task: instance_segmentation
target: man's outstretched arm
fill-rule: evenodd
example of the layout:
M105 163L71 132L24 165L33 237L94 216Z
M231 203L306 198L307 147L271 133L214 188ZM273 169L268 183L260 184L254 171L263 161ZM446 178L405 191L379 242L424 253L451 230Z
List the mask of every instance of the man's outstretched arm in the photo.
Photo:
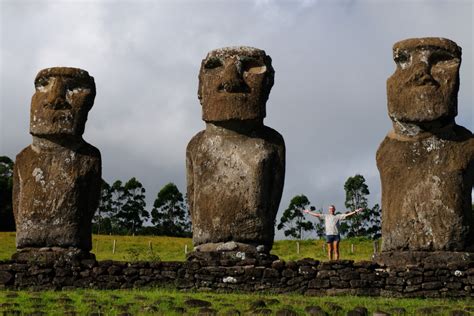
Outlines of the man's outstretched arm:
M310 211L311 210L304 210L303 212L319 218L323 216L323 214Z
M359 208L354 211L343 214L345 216L343 217L348 217L363 211L365 209L363 208Z

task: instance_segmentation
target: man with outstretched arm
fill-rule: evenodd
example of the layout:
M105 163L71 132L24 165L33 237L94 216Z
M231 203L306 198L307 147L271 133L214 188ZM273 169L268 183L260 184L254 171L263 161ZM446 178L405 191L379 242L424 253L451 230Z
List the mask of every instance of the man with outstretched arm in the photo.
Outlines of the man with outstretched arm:
M304 210L304 213L323 219L325 223L326 241L328 245L328 256L329 260L339 260L339 247L340 237L339 230L340 222L348 217L361 212L364 208L360 208L354 211L343 214L335 214L336 209L334 205L330 205L328 209L329 214L325 214L313 212L309 210Z

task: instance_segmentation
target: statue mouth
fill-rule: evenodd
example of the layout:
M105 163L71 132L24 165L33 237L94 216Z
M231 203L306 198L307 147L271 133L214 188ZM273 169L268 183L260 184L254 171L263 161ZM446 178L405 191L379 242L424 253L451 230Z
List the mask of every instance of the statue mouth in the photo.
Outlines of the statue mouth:
M416 86L423 87L439 87L439 83L433 80L424 80L422 82L418 82L414 85Z
M420 87L439 87L440 85L432 76L428 75L424 75L419 77L417 76L411 80L410 84L413 86Z
M64 110L60 111L57 111L57 114L53 115L52 120L53 123L71 123L73 120L73 114L68 110Z
M250 93L250 88L243 82L227 82L219 84L218 88L218 92L223 93Z
M59 101L61 102L57 102L49 103L45 104L44 107L51 110L60 110L71 109L71 105L68 103L64 101L63 102Z

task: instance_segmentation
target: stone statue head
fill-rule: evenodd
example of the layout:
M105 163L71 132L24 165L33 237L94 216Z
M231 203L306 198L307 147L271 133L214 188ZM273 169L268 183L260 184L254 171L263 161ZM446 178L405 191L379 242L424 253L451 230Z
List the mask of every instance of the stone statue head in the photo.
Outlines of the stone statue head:
M37 75L35 81L35 92L32 98L30 116L30 133L35 136L80 136L84 133L85 124L89 110L92 108L96 92L95 87L94 78L89 76L88 72L77 68L55 67L41 70Z
M457 113L457 96L459 85L459 71L461 60L461 49L457 44L450 40L442 38L412 38L395 43L393 47L393 57L397 67L394 73L387 81L388 110L390 118L395 122L403 122L417 124L445 120L453 120Z
M210 51L200 65L198 96L203 110L203 120L211 122L216 121L239 120L262 119L266 116L265 105L274 82L274 70L271 64L271 58L262 50L250 47L228 47Z

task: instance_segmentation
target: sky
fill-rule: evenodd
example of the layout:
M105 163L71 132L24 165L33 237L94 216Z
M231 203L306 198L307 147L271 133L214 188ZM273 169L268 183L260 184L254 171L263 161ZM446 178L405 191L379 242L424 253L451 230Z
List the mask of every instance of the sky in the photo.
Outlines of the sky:
M473 131L473 56L474 52L473 29L474 2L470 0L432 1L373 1L263 0L219 1L215 0L123 1L42 1L0 0L0 154L12 158L32 141L29 132L29 108L34 89L33 81L38 71L46 67L65 66L85 69L96 79L97 95L87 123L84 139L102 151L103 178L110 183L118 179L125 181L135 176L147 189L147 205L150 210L158 190L171 181L184 193L186 189L185 147L194 134L205 128L197 95L198 75L201 61L209 51L220 47L245 45L263 49L272 59L276 79L267 104L265 124L280 132L285 139L287 154L285 185L277 220L294 195L305 194L317 209L334 203L339 211L344 209L345 193L343 187L348 177L362 173L370 189L369 204L381 203L380 181L375 161L376 149L392 126L387 114L385 81L396 70L391 51L393 43L406 38L432 36L449 38L463 48L457 123Z

